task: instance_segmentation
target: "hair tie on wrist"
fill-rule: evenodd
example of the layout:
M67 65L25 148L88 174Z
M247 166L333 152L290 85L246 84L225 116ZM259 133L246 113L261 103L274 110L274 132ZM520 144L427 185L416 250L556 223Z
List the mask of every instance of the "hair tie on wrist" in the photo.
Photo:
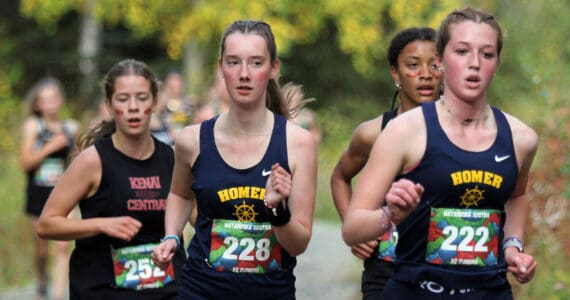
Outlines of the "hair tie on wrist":
M167 235L162 238L161 241L162 242L164 242L170 239L174 239L176 241L177 247L177 248L179 247L181 243L180 238L176 235L170 234L172 235Z
M386 231L388 231L390 228L391 230L392 223L391 221L392 213L388 206L384 206L380 209L382 210L381 223L382 228Z
M290 221L291 215L290 211L287 204L287 197L283 201L286 203L280 203L275 207L268 205L266 200L264 197L265 212L272 226L281 226L285 225Z

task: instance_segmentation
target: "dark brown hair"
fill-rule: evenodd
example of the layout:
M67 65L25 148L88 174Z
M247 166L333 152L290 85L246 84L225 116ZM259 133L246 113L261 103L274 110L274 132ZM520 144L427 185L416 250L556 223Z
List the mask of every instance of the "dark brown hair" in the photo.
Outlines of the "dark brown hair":
M153 101L157 101L158 97L159 82L157 78L150 68L145 63L132 59L126 59L116 64L108 71L103 80L102 85L106 101L110 103L115 91L115 82L118 77L129 75L135 75L144 77L150 84L151 93L153 97ZM79 138L77 142L77 147L79 150L83 150L105 136L109 136L116 131L115 119L110 120L102 120L90 126Z
M244 34L256 34L262 37L265 41L270 54L270 61L273 65L277 60L277 49L274 36L272 31L270 25L262 21L254 20L237 20L228 26L225 31L221 40L220 47L220 59L222 58L225 50L225 42L227 37L231 34L237 32ZM270 79L267 88L266 108L289 119L303 106L306 101L303 100L301 105L294 107L288 107L294 101L286 97L294 97L305 96L301 94L301 86L294 87L296 86L288 82L286 90L287 92L285 96L278 82L277 79ZM312 99L307 99L307 101L312 101ZM295 93L291 91L296 90Z

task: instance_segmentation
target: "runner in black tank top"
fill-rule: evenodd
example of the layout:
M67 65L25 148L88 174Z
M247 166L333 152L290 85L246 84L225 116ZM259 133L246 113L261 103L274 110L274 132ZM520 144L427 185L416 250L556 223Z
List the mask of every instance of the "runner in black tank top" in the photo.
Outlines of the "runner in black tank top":
M105 104L114 118L95 124L79 140L80 152L55 186L40 217L37 231L40 237L63 240L77 240L70 262L70 299L175 299L177 295L177 284L185 258L182 241L178 239L177 250L168 269L160 269L153 264L151 253L164 235L164 226L166 201L171 185L174 157L172 148L154 138L150 131L150 118L157 104L158 82L154 74L144 63L133 60L124 60L115 65L107 74L104 80L105 94ZM65 217L77 204L81 211L81 219Z
M149 274L135 270L142 270L150 266L150 255L145 256L143 251L138 251L134 246L157 244L164 235L164 211L169 190L174 159L171 147L155 139L155 150L149 158L144 160L133 159L118 151L109 137L94 144L102 164L101 184L94 195L79 202L83 220L104 217L130 216L143 223L140 230L129 242L102 234L83 239L78 239L70 261L70 295L72 299L82 299L87 296L102 299L174 299L177 294L176 284L168 284L163 288L145 288L145 280L161 276L164 272L155 267L148 270ZM181 268L185 260L183 247L180 247L173 260L175 274L182 274ZM120 249L132 249L131 253L119 256ZM119 275L125 277L117 282L115 277ZM122 265L121 269L116 268L117 263ZM141 290L132 290L133 286ZM115 251L115 258L111 255Z

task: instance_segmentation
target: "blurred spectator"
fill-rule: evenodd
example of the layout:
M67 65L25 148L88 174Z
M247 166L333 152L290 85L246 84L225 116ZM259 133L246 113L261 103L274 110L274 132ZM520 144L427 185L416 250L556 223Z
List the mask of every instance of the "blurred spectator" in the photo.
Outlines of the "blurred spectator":
M169 145L174 145L174 141L176 133L174 122L174 115L167 107L169 99L169 92L165 90L165 85L163 85L159 91L156 112L151 115L150 124L150 130L152 135L160 141ZM184 120L184 125L186 122Z
M26 201L25 212L30 217L32 228L36 227L39 217L51 191L65 170L79 127L77 121L71 119L65 120L61 119L60 113L65 101L65 96L59 80L52 78L44 78L36 83L29 91L25 101L28 111L28 115L22 126L22 139L20 153L20 162L22 170L27 173ZM53 273L53 299L57 300L64 299L67 288L67 280L69 253L70 247L69 242L56 242L56 252ZM37 288L36 299L48 299L48 284L49 276L47 271L49 254L49 248L48 241L40 238L36 235L34 229L35 247L35 268L37 279Z
M216 77L206 97L206 103L198 109L196 113L194 118L193 123L196 124L200 123L213 117L229 110L229 95L224 81L219 72L216 71Z
M186 125L191 124L193 116L197 106L195 100L187 96L186 94L184 77L177 71L171 71L166 76L163 82L160 98L162 98L159 102L164 101L168 113L171 120L169 121L172 125L175 133Z

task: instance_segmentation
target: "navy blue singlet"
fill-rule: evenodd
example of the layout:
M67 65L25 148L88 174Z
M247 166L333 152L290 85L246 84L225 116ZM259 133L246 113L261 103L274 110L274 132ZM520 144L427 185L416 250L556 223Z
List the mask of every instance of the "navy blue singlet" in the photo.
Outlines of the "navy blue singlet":
M440 125L434 103L430 102L421 104L427 128L427 143L425 153L418 166L410 172L400 177L409 179L422 184L425 189L421 202L405 221L398 226L399 238L396 252L397 260L393 279L410 283L418 283L424 281L432 281L449 288L465 288L484 289L508 285L506 277L506 266L502 249L503 227L505 222L504 205L511 195L517 181L518 171L510 127L503 113L496 108L492 108L497 124L498 131L494 143L486 150L478 152L467 151L459 148L450 141ZM485 251L497 248L496 255L487 256L493 262L486 265L475 265L482 262L467 256L454 256L462 249L473 249L474 246ZM500 220L495 228L483 225L473 225L469 228L463 228L463 223L481 217L481 210L495 210ZM432 254L433 248L428 248L428 240L441 233L441 227L448 233L471 243L461 244L452 239L439 240L440 244L431 242L431 246L458 250L450 256L445 257L450 251L437 252L439 256ZM490 242L476 246L473 241L482 236L489 238ZM447 212L442 212L441 208L447 208ZM447 259L449 263L440 263ZM451 223L455 226L445 226Z
M214 126L217 116L202 123L200 129L200 153L191 169L195 180L192 187L197 200L198 210L194 236L188 249L189 260L185 268L183 280L179 287L179 299L295 299L295 279L293 272L297 260L292 257L282 247L280 252L281 264L278 269L258 273L257 269L231 266L224 269L233 259L253 260L253 256L264 258L263 246L260 242L249 244L245 240L252 240L248 237L233 238L234 245L240 249L233 249L231 239L227 248L217 248L212 241L213 224L221 220L232 223L232 228L243 227L251 228L250 224L269 222L264 210L263 198L266 183L272 164L278 163L289 172L286 138L286 126L287 120L278 114L274 114L274 125L267 151L259 163L247 169L236 169L227 164L220 155L216 146L214 136ZM226 265L217 261L218 256L210 254L222 249Z

